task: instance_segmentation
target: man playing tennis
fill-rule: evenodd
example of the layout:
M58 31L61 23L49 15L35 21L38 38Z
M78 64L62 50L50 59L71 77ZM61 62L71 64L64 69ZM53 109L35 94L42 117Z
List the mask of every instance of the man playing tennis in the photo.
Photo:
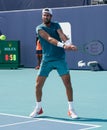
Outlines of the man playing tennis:
M41 43L43 51L43 56L39 71L36 79L36 105L33 112L30 115L30 117L35 117L38 115L43 113L43 111L41 103L42 93L42 89L46 79L51 71L55 68L62 79L62 80L65 86L66 90L67 97L68 101L68 115L72 118L77 118L77 115L74 110L73 105L73 92L71 83L70 78L69 70L67 66L67 64L65 60L65 49L68 50L76 51L77 49L75 45L71 44L67 37L63 32L58 22L51 22L52 15L52 11L50 8L46 8L42 10L42 17L43 23L36 28L36 33L37 33Z

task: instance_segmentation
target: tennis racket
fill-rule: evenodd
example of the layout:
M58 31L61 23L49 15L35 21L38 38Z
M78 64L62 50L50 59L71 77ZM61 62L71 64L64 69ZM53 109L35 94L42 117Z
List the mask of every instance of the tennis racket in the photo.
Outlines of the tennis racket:
M104 50L104 45L101 41L97 40L93 40L95 41L92 41L86 44L84 44L81 46L77 46L78 50L78 51L85 52L89 54L94 56L102 54Z

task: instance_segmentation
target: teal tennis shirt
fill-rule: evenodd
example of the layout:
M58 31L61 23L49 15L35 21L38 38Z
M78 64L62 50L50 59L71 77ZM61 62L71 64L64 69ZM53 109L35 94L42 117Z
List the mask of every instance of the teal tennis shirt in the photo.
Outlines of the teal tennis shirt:
M56 45L51 44L40 36L38 33L39 30L43 30L47 32L50 36L58 40L58 41L62 41L61 40L57 32L58 29L61 29L60 25L58 24L60 23L55 22L51 22L50 27L48 27L43 24L38 25L36 28L36 32L40 40L41 45L42 47L43 57L43 61L47 61L45 62L50 61L60 60L63 59L61 60L65 59L65 50L63 48L55 46Z

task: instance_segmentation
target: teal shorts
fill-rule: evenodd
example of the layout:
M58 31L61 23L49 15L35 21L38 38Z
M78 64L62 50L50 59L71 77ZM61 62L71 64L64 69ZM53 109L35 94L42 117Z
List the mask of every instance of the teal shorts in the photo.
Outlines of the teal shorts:
M44 60L41 64L41 66L38 72L38 76L43 76L48 77L49 73L54 69L56 69L59 75L61 76L67 74L69 74L69 70L67 66L67 64L65 60L60 60L58 61L54 61L44 62Z

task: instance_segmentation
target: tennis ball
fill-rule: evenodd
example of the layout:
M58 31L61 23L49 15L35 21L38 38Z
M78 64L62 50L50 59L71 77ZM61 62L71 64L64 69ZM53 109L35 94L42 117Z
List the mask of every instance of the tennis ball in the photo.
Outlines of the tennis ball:
M0 40L6 40L6 36L5 35L1 35L0 38Z

